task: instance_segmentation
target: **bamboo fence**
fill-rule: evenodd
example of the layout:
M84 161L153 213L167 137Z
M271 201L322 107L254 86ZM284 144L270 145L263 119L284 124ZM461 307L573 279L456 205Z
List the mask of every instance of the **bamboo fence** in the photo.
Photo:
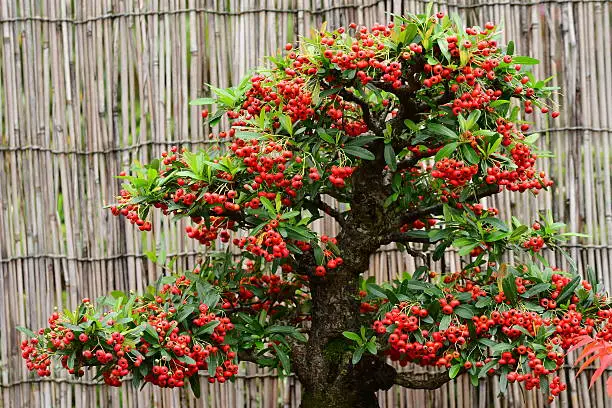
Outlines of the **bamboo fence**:
M178 256L177 269L193 265L198 249L183 236L181 226L155 216L153 234L143 235L102 208L118 192L120 183L113 178L133 160L147 161L174 143L196 147L209 142L196 107L189 107L187 101L206 94L205 82L221 87L236 84L247 69L262 65L265 57L325 21L331 26L388 21L388 13L420 12L425 1L309 0L0 0L0 160L0 407L298 407L301 387L294 377L279 379L273 373L245 365L235 384L211 385L201 376L203 397L196 401L188 392L161 390L147 384L141 392L126 381L121 388L98 387L90 375L79 381L60 375L41 380L28 373L19 354L20 335L15 326L42 327L55 305L74 307L83 296L95 297L116 289L141 291L161 273L143 254L158 246ZM539 210L549 209L572 230L590 234L589 238L571 240L567 249L577 259L580 272L590 264L609 289L612 285L612 198L610 149L612 126L612 45L611 2L602 0L441 0L434 9L458 12L471 24L493 21L504 22L504 38L515 40L518 51L543 61L535 70L540 77L554 76L551 82L564 90L559 99L562 116L551 124L538 119L535 128L543 130L539 146L556 154L543 166L556 182L554 189L537 197L515 194L488 199L505 215L516 214L528 221ZM542 395L510 387L507 397L499 399L496 381L484 381L474 389L464 377L431 392L394 388L379 395L381 407L533 407L545 405ZM608 407L602 380L589 390L587 375L576 377L570 361L563 375L570 388L554 403L559 407ZM417 266L412 258L389 247L372 256L371 273L382 281ZM459 269L458 256L448 253L444 265L449 271ZM334 226L326 221L317 226L333 233ZM560 266L563 258L550 258Z

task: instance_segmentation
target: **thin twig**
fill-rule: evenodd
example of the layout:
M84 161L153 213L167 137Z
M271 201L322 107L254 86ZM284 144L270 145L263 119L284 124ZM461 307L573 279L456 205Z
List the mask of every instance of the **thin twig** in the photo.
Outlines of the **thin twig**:
M306 201L313 203L316 207L325 213L333 218L343 227L346 225L345 220L341 213L323 201L319 195L314 199L310 200L306 199Z

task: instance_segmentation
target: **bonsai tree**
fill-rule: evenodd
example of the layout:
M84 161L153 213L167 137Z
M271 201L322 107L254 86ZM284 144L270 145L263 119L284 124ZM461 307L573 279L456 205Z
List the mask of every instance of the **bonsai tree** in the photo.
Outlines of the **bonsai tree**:
M502 393L513 382L523 383L526 389L540 388L551 400L565 388L557 374L569 348L587 345L588 363L601 359L596 378L612 363L609 351L612 334L610 304L592 270L584 281L568 257L569 270L559 270L540 254L551 249L565 254L558 245L570 235L547 214L534 214L534 219L503 221L496 209L481 204L483 198L505 191L534 195L554 184L537 167L536 134L528 135L530 115L538 113L557 118L547 81L536 79L528 68L539 61L514 54L512 41L503 47L498 41L499 29L494 23L464 28L459 20L441 14L431 15L431 6L426 14L395 17L393 22L368 28L353 24L330 31L323 28L271 60L272 69L259 69L232 89L211 88L213 97L194 100L191 105L216 105L216 112L201 111L208 126L229 123L218 135L220 147L194 152L175 146L145 166L137 162L119 177L126 182L111 210L144 231L152 230L148 216L153 207L169 218L187 220L186 235L207 249L192 270L167 273L143 295L115 292L94 302L84 298L76 310L51 315L48 326L36 333L20 328L32 338L21 343L27 366L41 376L51 375L51 360L56 356L70 373L80 376L92 366L107 385L118 386L128 373L135 384L149 383L168 388L189 386L199 395L198 371L208 371L208 382L233 380L241 360L277 369L280 375L295 372L303 387L302 407L377 407L376 392L396 385L433 389L460 375L468 375L475 387L484 376L498 374ZM365 278L371 256L384 245L393 244L414 257L441 261L452 246L462 258L461 270L432 270L424 265L387 283ZM336 237L313 232L313 221L330 216L340 227ZM409 363L442 368L431 375L406 374L398 368Z

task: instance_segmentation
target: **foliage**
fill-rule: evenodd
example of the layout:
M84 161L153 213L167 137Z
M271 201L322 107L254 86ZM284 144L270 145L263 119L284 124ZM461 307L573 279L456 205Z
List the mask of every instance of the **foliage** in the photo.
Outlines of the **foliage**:
M551 399L566 387L553 375L562 365L567 349L593 337L608 342L609 302L592 273L583 281L574 269L563 272L549 265L540 253L544 248L565 252L558 246L569 237L548 213L528 225L513 217L509 224L498 218L497 208L484 208L479 199L504 190L537 194L554 184L535 166L539 153L526 118L536 110L557 117L550 104L551 88L527 69L539 61L526 56L514 56L513 43L501 47L497 25L463 28L458 18L428 14L397 16L387 25L318 31L294 48L288 43L285 54L270 58L273 69L260 69L229 90L210 87L214 97L194 100L191 105L216 105L216 112L201 111L208 126L217 126L225 117L231 125L216 135L227 142L221 148L191 152L176 145L146 166L137 162L119 177L125 181L112 214L124 216L144 232L152 229L148 214L154 207L171 219L187 218L186 236L212 249L194 270L163 277L145 295L128 295L117 292L94 305L87 300L75 311L52 315L48 328L42 329L21 345L29 368L42 376L50 374L50 359L56 355L70 372L82 376L84 367L95 366L108 385L116 385L130 372L135 383L150 382L163 387L183 386L187 377L197 394L197 381L192 380L199 370L209 370L209 381L223 382L234 377L240 359L290 372L294 349L317 334L310 312L317 300L313 287L331 284L345 273L364 273L356 259L392 242L417 257L428 251L438 261L449 248L456 248L464 260L460 271L436 273L424 267L395 281L378 285L368 278L350 296L360 300L360 327L347 326L339 333L356 366L365 355L448 368L451 378L467 371L476 386L480 377L499 372L502 393L509 382L524 381L526 388L541 388ZM336 237L316 234L311 225L325 215L333 217L344 231ZM228 243L238 251L237 257L213 251L219 243ZM326 203L326 196L347 204L344 212ZM357 252L348 238L358 236L364 244ZM610 365L605 347L594 355ZM363 181L379 173L378 182ZM517 257L508 262L509 250Z

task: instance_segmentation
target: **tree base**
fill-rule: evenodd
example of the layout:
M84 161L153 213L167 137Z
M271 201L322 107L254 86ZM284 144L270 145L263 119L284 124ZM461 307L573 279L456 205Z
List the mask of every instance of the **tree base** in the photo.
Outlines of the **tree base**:
M378 399L375 392L355 389L350 390L342 389L329 389L324 392L313 392L306 390L303 394L300 408L379 408Z

